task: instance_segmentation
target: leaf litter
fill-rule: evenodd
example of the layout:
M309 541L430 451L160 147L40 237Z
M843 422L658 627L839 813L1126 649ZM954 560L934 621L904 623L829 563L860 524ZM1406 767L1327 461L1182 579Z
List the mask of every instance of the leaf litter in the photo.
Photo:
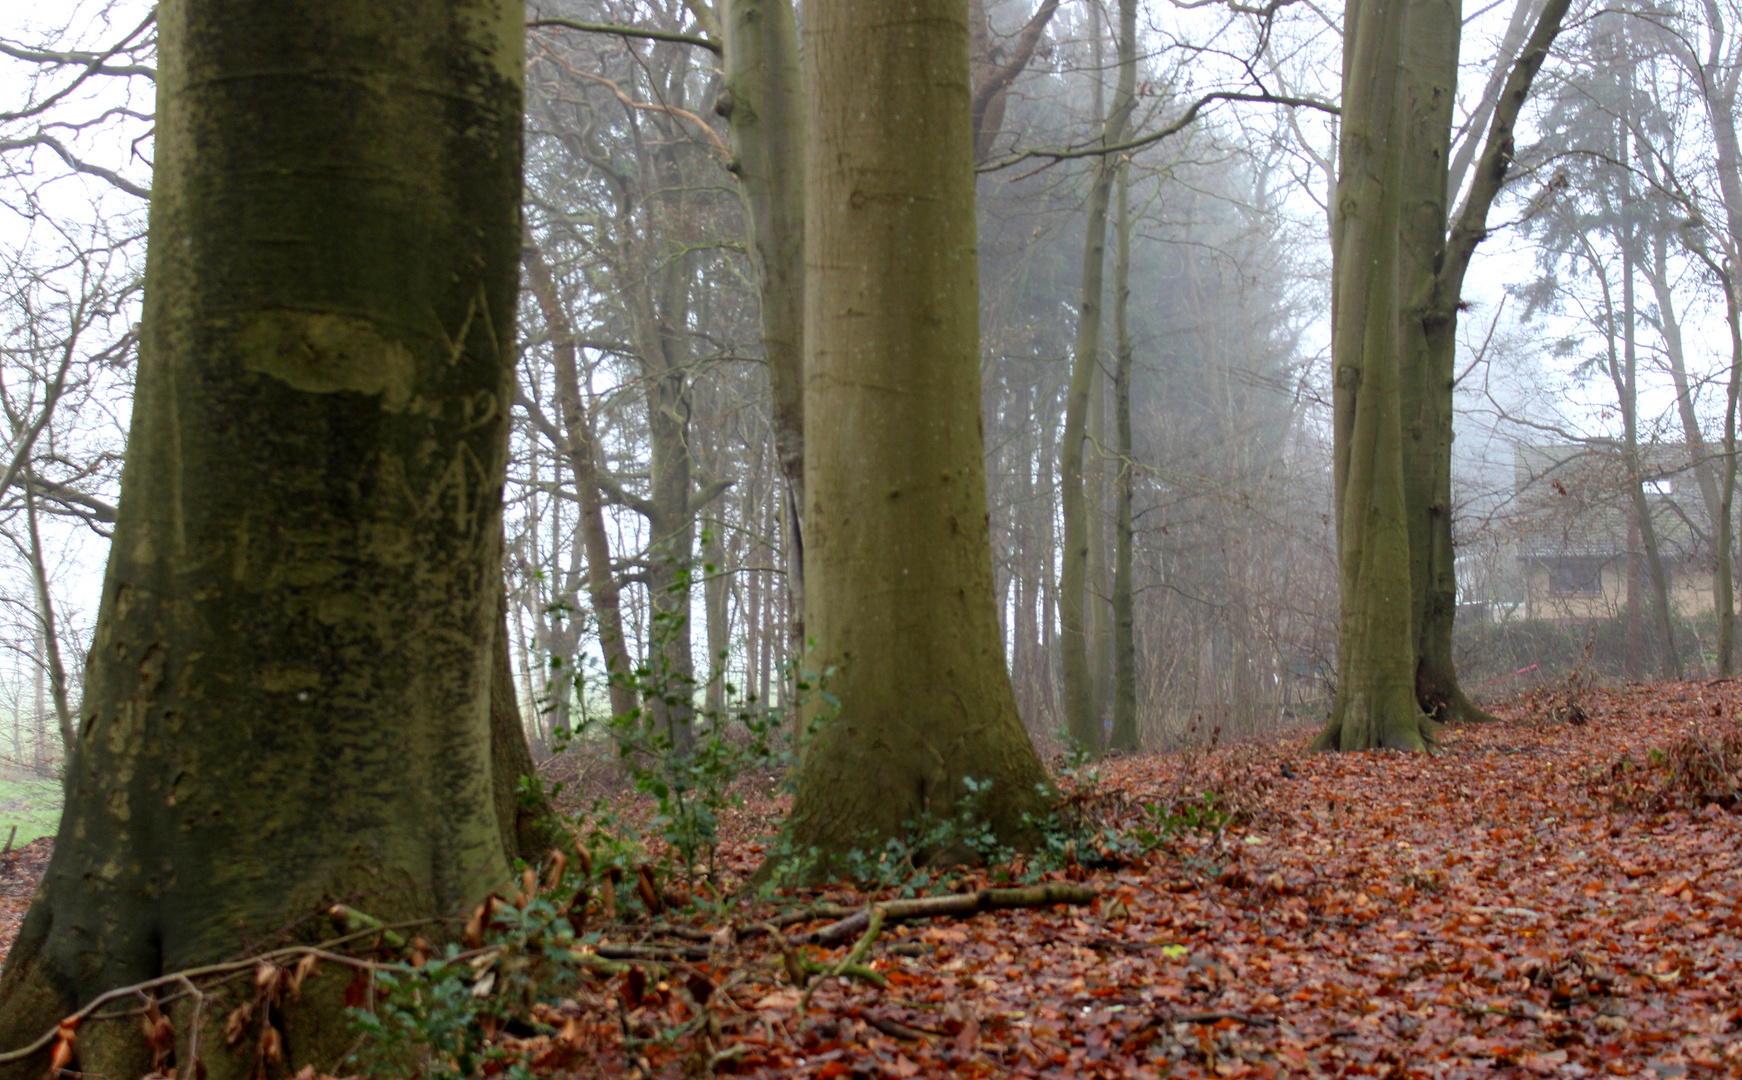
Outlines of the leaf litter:
M509 1054L539 1076L1076 1076L1742 1077L1742 684L1725 681L1584 689L1579 718L1527 698L1498 709L1503 723L1446 730L1438 754L1304 755L1310 732L1293 730L1203 753L1136 756L1101 763L1097 785L1076 795L1089 814L1135 825L1148 806L1211 790L1234 819L1175 833L1148 855L1116 865L1073 866L1048 876L1093 887L1095 904L1006 911L886 926L860 958L878 978L820 978L801 990L770 938L666 921L662 932L693 943L679 964L594 975L587 986L496 1036ZM785 926L794 935L831 923L842 907L876 900L844 885L790 900L836 904L831 914ZM742 817L724 856L743 873L761 857L747 823L779 812L765 805ZM804 947L809 970L844 971L854 941L832 948ZM651 940L657 927L623 928ZM991 884L972 874L958 888Z

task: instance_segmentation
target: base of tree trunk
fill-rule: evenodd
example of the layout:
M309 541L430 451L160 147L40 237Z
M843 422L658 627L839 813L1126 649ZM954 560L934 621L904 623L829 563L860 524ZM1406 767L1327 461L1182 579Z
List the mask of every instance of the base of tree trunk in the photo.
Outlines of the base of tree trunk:
M1459 686L1454 685L1449 691L1441 691L1430 715L1432 719L1442 725L1462 723L1481 723L1500 722L1500 718L1487 711L1468 697Z
M4 979L0 979L0 1002L5 1006L0 1012L0 1052L19 1050L30 1045L52 1029L69 1010L57 985L61 981L42 963L31 958L7 965ZM0 1064L0 1080L40 1080L48 1071L52 1044L52 1039L25 1057ZM13 950L33 950L34 943L26 939L32 928L27 926L21 931Z
M1412 687L1392 686L1340 694L1325 727L1308 747L1310 752L1382 749L1428 752L1436 746L1436 736L1444 725L1420 711Z

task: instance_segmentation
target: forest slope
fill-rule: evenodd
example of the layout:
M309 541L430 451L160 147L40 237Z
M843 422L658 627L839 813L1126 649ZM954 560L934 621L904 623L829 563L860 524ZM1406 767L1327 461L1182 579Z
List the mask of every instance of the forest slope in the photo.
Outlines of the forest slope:
M1095 907L1003 912L888 928L869 954L888 987L825 980L800 1024L800 997L765 938L745 938L661 983L618 975L541 1014L555 1033L498 1039L542 1075L683 1074L684 1063L710 1060L720 1074L832 1076L998 1075L1119 1076L1171 1066L1175 1075L1264 1076L1336 1073L1400 1076L1742 1075L1742 817L1729 784L1742 769L1742 684L1725 681L1587 691L1578 698L1590 721L1564 723L1560 697L1514 703L1502 724L1448 731L1436 757L1383 752L1304 756L1305 731L1203 753L1135 757L1109 763L1078 801L1104 821L1141 819L1143 803L1186 806L1207 787L1242 816L1220 828L1182 828L1154 852L1112 869L1060 871L1099 890ZM697 1060L693 1034L660 1043L696 1010L697 975L724 990L703 992L719 1033ZM1702 771L1690 734L1720 748L1729 734L1728 782ZM24 903L11 866L0 868L5 913ZM739 866L753 865L758 849L743 841L730 853ZM839 888L822 897L847 904L863 898Z

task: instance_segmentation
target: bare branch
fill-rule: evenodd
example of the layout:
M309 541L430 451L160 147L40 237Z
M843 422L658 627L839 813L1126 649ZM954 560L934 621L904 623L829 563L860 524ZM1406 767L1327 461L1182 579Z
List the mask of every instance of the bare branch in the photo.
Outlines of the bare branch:
M64 87L39 103L14 113L0 113L0 122L10 121L41 114L69 95L88 78L95 74L105 61L127 49L137 37L155 22L155 9L116 45L100 54L96 54L81 73Z
M128 65L112 67L104 63L106 57L102 54L87 52L69 52L29 49L0 40L0 53L24 61L58 66L80 64L91 68L87 74L129 77L138 76L155 79L156 69L145 65Z
M0 142L0 152L34 146L43 146L55 152L74 171L98 177L125 192L148 201L151 196L150 190L131 181L113 170L86 162L76 156L63 144L52 136L39 132L33 136L15 140Z
M1496 105L1486 141L1466 198L1455 216L1441 270L1436 281L1436 308L1442 317L1449 317L1461 294L1462 282L1476 247L1487 234L1487 214L1500 191L1514 155L1514 127L1537 74L1560 31L1571 0L1548 0L1539 16L1534 31L1514 65Z
M585 32L684 44L706 49L718 55L722 54L721 44L705 38L669 31L605 24L590 23L560 18L546 18L527 21L528 28L560 27Z
M625 507L648 519L656 518L658 512L657 508L650 500L644 499L627 491L613 478L601 470L597 475L597 484L607 502Z
M1021 31L1013 54L1009 62L996 68L975 91L972 106L972 115L977 147L986 137L982 128L989 105L1029 65L1042 34L1059 6L1059 0L1045 0Z
M27 483L33 495L60 503L78 516L104 523L113 523L116 519L116 508L107 502L73 488L33 475L27 475Z
M1000 170L1030 159L1045 159L1049 165L1064 160L1103 156L1116 153L1128 153L1145 148L1175 135L1192 124L1206 107L1218 101L1226 101L1277 104L1295 108L1310 108L1333 115L1340 115L1340 108L1334 104L1313 98L1245 92L1213 92L1200 97L1178 120L1164 128L1132 140L1104 146L1052 150L1044 149L1029 149L1000 161L981 166L976 171L987 172Z

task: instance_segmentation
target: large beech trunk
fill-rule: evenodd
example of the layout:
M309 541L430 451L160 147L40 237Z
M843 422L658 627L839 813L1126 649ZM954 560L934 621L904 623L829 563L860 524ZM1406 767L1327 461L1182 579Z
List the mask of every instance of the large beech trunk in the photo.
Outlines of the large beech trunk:
M1421 615L1415 587L1425 558L1424 523L1409 512L1412 489L1419 497L1424 481L1418 455L1406 455L1405 436L1425 437L1419 416L1424 388L1412 338L1421 327L1403 314L1433 280L1420 242L1444 237L1444 173L1455 84L1459 20L1456 0L1351 0L1346 15L1341 146L1334 245L1333 324L1335 483L1340 572L1339 680L1330 720L1315 745L1323 747L1425 749L1429 733L1415 694L1416 632Z
M169 0L160 4L156 160L139 371L122 493L78 721L78 742L54 855L0 980L0 1050L24 1045L98 992L263 947L329 935L321 906L342 897L389 921L451 916L506 881L510 865L492 761L491 690L501 624L500 526L519 245L522 11L504 0L248 5ZM289 1068L331 1069L354 1037L342 1015L342 976L327 971L306 984L284 1034ZM82 1027L76 1066L86 1074L132 1078L148 1068L136 1018ZM243 1076L254 1063L252 1039L224 1048L222 995L205 1009L204 1066L211 1077ZM0 1076L42 1076L47 1054L0 1066ZM172 1011L185 1055L191 1018L186 997Z
M805 9L807 132L806 417L806 453L806 624L841 710L806 747L787 839L801 852L814 847L826 857L902 835L923 816L952 817L971 780L993 785L979 808L1001 837L1022 840L1025 813L1043 810L1045 775L1018 714L997 630L981 436L974 197L967 54L967 0L810 0Z
M1498 93L1469 192L1447 230L1447 155L1461 18L1457 0L1350 0L1345 25L1344 113L1334 235L1333 331L1335 478L1341 597L1338 691L1332 713L1314 744L1318 749L1425 748L1437 720L1488 718L1459 687L1450 650L1456 606L1450 475L1456 325L1462 282L1513 157L1514 124L1567 11L1568 0L1547 0Z

